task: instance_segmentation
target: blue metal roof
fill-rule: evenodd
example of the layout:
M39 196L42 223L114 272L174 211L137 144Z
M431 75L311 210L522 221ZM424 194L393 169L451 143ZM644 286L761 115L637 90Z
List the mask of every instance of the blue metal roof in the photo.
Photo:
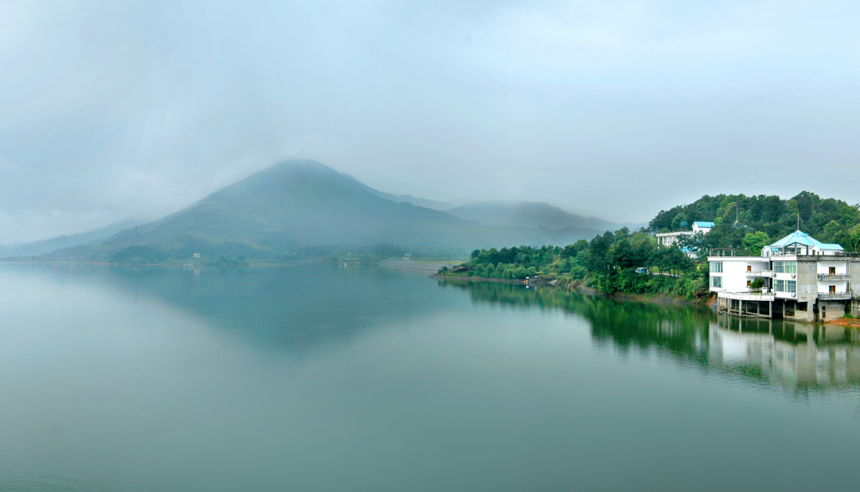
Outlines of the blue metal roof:
M699 221L695 221L694 224L700 228L713 228L716 224L713 222Z
M808 234L798 230L791 234L770 245L771 248L783 248L790 245L797 245L797 244L808 247L816 247L820 250L843 250L842 246L835 244L830 244L822 243L812 237Z
M841 245L833 243L822 243L819 247L819 249L826 250L842 250L844 249Z

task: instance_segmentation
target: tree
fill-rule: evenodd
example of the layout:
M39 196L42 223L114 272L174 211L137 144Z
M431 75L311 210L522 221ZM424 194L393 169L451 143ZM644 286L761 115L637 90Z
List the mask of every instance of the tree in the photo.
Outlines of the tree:
M770 244L770 238L764 231L758 231L753 233L747 233L743 239L742 246L751 253L759 253L766 245Z
M852 228L849 232L849 238L851 245L845 245L845 249L848 250L858 251L858 243L860 243L860 223Z
M612 267L609 256L609 253L614 241L614 236L612 232L607 231L604 235L595 237L590 243L589 252L585 265L591 272L598 272L609 273Z
M833 219L824 226L823 231L821 238L821 241L827 243L833 243L837 241L837 235L841 232L842 228L840 224Z
M682 224L686 225L687 220L686 216L683 212L679 212L672 220L671 225L672 230L681 230Z
M707 257L709 249L707 243L705 234L701 232L694 234L685 234L678 236L677 243L680 249L695 253L699 259L703 259Z

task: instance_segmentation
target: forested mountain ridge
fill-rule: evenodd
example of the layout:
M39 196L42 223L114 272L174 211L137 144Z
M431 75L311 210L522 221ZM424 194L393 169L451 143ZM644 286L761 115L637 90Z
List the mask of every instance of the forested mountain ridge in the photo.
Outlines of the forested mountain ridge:
M168 258L186 258L196 252L208 257L285 258L310 250L318 252L339 249L369 248L384 245L415 250L449 251L458 256L462 251L496 244L500 245L564 243L594 236L596 231L571 228L560 229L487 226L458 218L440 211L384 198L365 185L316 161L294 160L277 164L213 193L187 208L156 221L123 231L108 239L95 243L57 251L50 256L55 259L116 260L127 258L116 252L129 248L133 256L159 261Z
M774 195L763 195L753 196L720 194L715 196L706 195L692 203L661 211L649 222L649 228L654 232L675 231L681 229L681 223L686 223L688 229L694 221L714 221L716 226L703 238L709 248L751 248L775 241L791 233L799 228L822 242L840 244L848 251L853 251L860 239L860 205L851 205L841 200L830 198L823 198L812 192L804 191L791 198L783 199ZM752 243L748 234L758 234L758 240Z
M473 220L486 225L494 225L516 227L532 227L541 226L556 230L568 227L594 230L592 236L610 230L615 231L625 226L638 228L639 224L619 224L592 217L585 217L573 214L546 203L520 201L522 202L477 202L446 210L450 214L463 219Z

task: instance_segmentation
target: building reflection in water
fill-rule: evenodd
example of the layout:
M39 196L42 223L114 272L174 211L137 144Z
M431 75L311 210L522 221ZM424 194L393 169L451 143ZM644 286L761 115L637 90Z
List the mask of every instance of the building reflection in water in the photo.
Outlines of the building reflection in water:
M468 290L473 302L523 308L556 309L582 317L588 322L594 346L624 353L629 351L648 352L655 351L687 366L690 362L711 372L761 385L784 387L786 391L800 393L860 388L860 331L833 325L821 325L773 319L743 319L719 315L702 306L665 304L617 300L579 294L552 287L529 289L494 283L461 283L442 286Z
M860 332L835 325L816 325L777 320L741 319L721 315L710 323L708 361L710 365L745 371L760 371L763 377L788 389L817 389L860 386Z

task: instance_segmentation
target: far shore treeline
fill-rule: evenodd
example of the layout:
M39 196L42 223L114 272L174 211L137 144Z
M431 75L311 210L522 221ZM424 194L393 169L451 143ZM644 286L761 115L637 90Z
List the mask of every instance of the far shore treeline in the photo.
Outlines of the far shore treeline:
M665 294L693 299L706 297L708 293L708 269L706 259L711 249L719 248L733 249L739 254L758 255L763 247L791 233L798 227L823 242L840 244L848 251L854 251L860 242L860 206L833 199L823 199L814 193L803 192L785 201L776 196L717 195L703 197L693 203L662 211L649 223L649 228L633 232L625 228L600 235L589 241L582 240L564 247L552 246L479 249L472 252L470 262L454 271L439 272L448 277L474 277L513 280L538 275L545 280L553 280L562 285L580 286L610 294ZM716 226L707 234L682 236L678 244L670 247L659 246L653 233L688 229L694 221L714 222ZM689 257L687 251L695 254L696 260Z

